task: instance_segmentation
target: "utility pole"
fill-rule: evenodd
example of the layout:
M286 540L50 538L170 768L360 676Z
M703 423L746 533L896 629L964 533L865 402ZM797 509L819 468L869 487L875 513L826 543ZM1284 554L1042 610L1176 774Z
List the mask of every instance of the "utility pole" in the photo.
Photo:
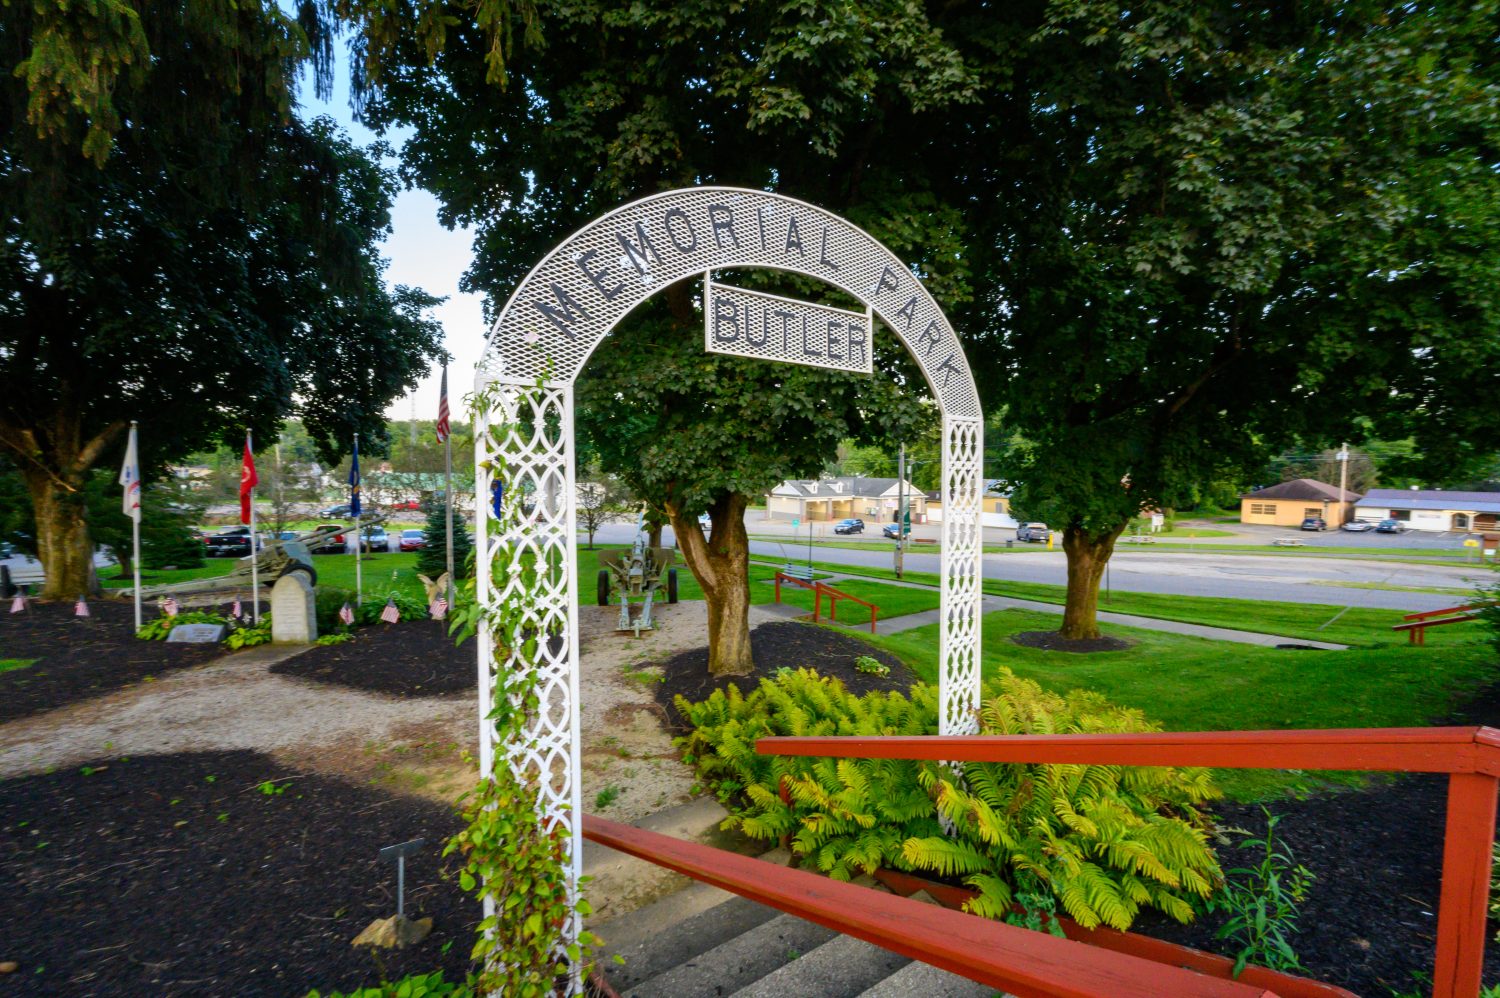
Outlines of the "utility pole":
M896 523L897 527L897 532L894 555L894 570L897 580L903 579L904 563L904 528L906 509L905 480L906 470L905 447L903 442L900 447L898 462L898 506Z
M1347 484L1349 456L1348 443L1343 443L1337 457L1341 465L1340 486L1340 494L1339 499L1340 505L1339 528L1345 523L1345 497L1347 493Z

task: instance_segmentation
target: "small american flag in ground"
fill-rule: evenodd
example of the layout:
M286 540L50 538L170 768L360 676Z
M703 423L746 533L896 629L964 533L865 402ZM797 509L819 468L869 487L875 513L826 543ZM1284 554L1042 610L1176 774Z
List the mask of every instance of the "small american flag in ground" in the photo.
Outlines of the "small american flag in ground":
M431 618L435 620L441 620L445 618L448 607L448 603L445 597L440 595L434 599L430 606L430 610Z
M90 617L91 615L87 604L84 597L80 596L75 603L75 607L74 611L76 617Z
M380 615L380 619L387 623L395 623L399 621L400 617L400 612L394 603L393 599L388 599L387 603Z
M10 610L12 614L24 612L25 608L25 595L21 593L17 593L13 599Z
M169 596L163 602L161 608L164 614L171 617L178 615L180 607L176 600Z
M231 616L236 619L240 618L242 615L242 606L240 601L237 598L233 603L231 609Z
M354 622L355 617L352 609L347 601L341 608L338 614L339 620L347 626L351 626Z

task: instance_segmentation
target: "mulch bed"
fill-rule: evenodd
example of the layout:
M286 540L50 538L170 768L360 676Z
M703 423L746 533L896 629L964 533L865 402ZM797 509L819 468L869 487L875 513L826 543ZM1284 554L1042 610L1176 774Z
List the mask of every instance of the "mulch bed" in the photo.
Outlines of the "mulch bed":
M323 777L291 773L268 757L252 752L213 752L144 757L95 763L91 776L78 769L0 782L0 960L19 961L18 972L0 978L0 995L186 995L303 996L310 988L346 990L380 983L381 967L369 953L349 942L371 921L395 913L395 870L376 858L379 848L422 836L428 844L406 863L407 914L434 917L433 935L409 950L381 953L388 978L443 968L449 980L463 980L481 907L443 875L442 842L460 827L460 819L444 806ZM286 788L280 795L261 792L266 780Z
M1093 639L1065 639L1055 631L1027 631L1012 634L1011 639L1014 643L1027 647L1050 651L1056 651L1072 653L1089 653L1118 651L1130 648L1134 642L1115 637L1103 636Z
M29 603L24 613L0 612L0 658L38 659L31 667L0 674L0 722L21 718L108 694L146 679L220 658L228 652L221 645L139 640L134 635L134 613L132 603L100 599L89 602L90 618L75 617L73 602ZM158 614L154 605L145 607L145 618L154 619ZM220 610L228 613L228 602Z
M874 691L907 692L917 679L899 658L859 640L815 625L793 621L763 623L750 633L755 672L745 677L716 677L708 672L708 647L683 652L659 664L664 680L654 685L654 698L664 708L674 730L684 730L683 722L674 705L677 694L694 703L706 699L717 689L733 685L746 694L757 688L761 680L772 677L779 667L815 669L821 676L839 679L849 691L861 695ZM870 656L890 667L890 674L884 677L858 671L854 661L861 656Z
M472 639L457 647L447 631L447 622L424 620L392 624L378 623L356 629L352 640L341 644L314 647L271 668L272 672L365 691L405 697L427 697L473 693L477 687L477 659Z

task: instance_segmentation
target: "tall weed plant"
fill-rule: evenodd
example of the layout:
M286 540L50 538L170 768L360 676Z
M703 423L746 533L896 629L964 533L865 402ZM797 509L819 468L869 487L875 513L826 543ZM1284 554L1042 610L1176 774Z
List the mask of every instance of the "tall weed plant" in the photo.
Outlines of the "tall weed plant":
M745 697L731 687L695 704L678 697L677 706L694 727L678 744L733 812L725 824L760 840L787 839L795 854L838 880L885 867L955 880L978 891L968 910L992 918L1013 918L1020 908L1034 909L1037 890L1048 892L1063 912L1085 927L1128 928L1143 907L1153 907L1184 923L1193 917L1192 899L1206 899L1223 878L1196 806L1219 795L1206 769L1192 768L967 763L957 770L932 762L763 756L755 753L755 740L770 735L931 735L938 730L938 690L918 684L907 698L898 693L851 694L837 681L804 669L780 671ZM1113 705L1097 694L1077 691L1062 697L1005 671L983 691L980 733L997 735L1142 732L1161 730L1138 711Z

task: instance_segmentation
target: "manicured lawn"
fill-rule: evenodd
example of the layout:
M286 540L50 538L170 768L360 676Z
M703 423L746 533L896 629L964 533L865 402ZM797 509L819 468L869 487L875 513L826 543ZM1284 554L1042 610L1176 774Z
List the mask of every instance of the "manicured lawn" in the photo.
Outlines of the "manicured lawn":
M1056 629L1057 617L1044 612L1008 610L985 615L981 666L988 679L1002 666L1060 692L1078 688L1099 692L1115 702L1137 708L1169 730L1231 730L1419 726L1435 723L1471 690L1500 676L1500 662L1492 646L1476 636L1421 648L1391 645L1336 651L1296 651L1231 644L1112 625L1103 628L1107 634L1136 642L1128 650L1088 654L1043 651L1019 646L1008 638L1017 631ZM1313 786L1326 779L1352 783L1358 776L1247 770L1219 772L1224 790L1239 799L1256 799ZM865 639L900 656L925 680L936 681L938 624L894 635Z
M35 663L36 659L0 659L0 674L24 669Z

